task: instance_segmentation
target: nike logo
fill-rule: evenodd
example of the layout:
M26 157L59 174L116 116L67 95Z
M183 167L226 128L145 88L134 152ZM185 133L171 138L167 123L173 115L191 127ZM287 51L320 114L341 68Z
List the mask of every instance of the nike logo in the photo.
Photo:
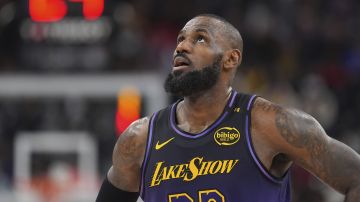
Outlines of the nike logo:
M161 149L163 147L174 139L175 137L172 138L160 144L159 141L156 143L155 148L157 150Z

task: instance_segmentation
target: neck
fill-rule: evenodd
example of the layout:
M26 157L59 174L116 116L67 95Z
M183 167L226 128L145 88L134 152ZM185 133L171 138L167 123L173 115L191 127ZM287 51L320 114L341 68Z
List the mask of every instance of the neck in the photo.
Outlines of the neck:
M185 131L192 133L196 133L200 132L204 130L214 122L220 116L224 109L227 102L230 97L231 93L231 87L221 88L215 86L211 89L198 95L191 96L185 97L183 101L178 104L177 109L177 113L178 126Z
M227 102L230 96L232 87L227 87L229 88L224 88L220 90L216 89L212 89L208 91L202 93L198 95L189 96L184 98L183 104L185 108L190 110L191 111L209 111L208 107L220 107L222 112L222 110Z

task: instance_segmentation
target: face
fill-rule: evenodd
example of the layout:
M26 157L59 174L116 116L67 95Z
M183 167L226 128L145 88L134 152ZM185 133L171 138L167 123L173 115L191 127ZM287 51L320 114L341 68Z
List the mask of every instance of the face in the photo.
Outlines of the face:
M216 20L204 17L198 17L189 21L179 33L177 40L177 45L173 57L173 68L165 82L165 89L166 91L179 96L189 96L209 89L216 84L221 71L222 61L222 50L219 44L218 36L216 30Z

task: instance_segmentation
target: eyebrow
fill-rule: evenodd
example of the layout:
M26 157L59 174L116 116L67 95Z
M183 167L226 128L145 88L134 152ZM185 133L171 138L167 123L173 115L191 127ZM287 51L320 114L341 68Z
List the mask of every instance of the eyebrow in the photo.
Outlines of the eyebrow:
M203 32L207 34L210 34L208 33L212 34L208 31L210 30L203 28L198 28L194 31L197 32Z
M205 28L197 28L196 27L195 32L199 33L200 32L204 33L208 35L210 35L214 34L207 29ZM178 35L180 35L184 33L185 32L187 32L183 29L179 31Z

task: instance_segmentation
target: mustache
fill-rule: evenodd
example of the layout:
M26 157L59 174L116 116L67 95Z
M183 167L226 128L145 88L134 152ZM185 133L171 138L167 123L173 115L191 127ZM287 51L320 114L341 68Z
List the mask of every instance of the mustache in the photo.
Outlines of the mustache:
M189 63L190 67L192 64L192 62L186 54L182 52L179 52L175 54L174 59L178 57L182 57L186 59Z

